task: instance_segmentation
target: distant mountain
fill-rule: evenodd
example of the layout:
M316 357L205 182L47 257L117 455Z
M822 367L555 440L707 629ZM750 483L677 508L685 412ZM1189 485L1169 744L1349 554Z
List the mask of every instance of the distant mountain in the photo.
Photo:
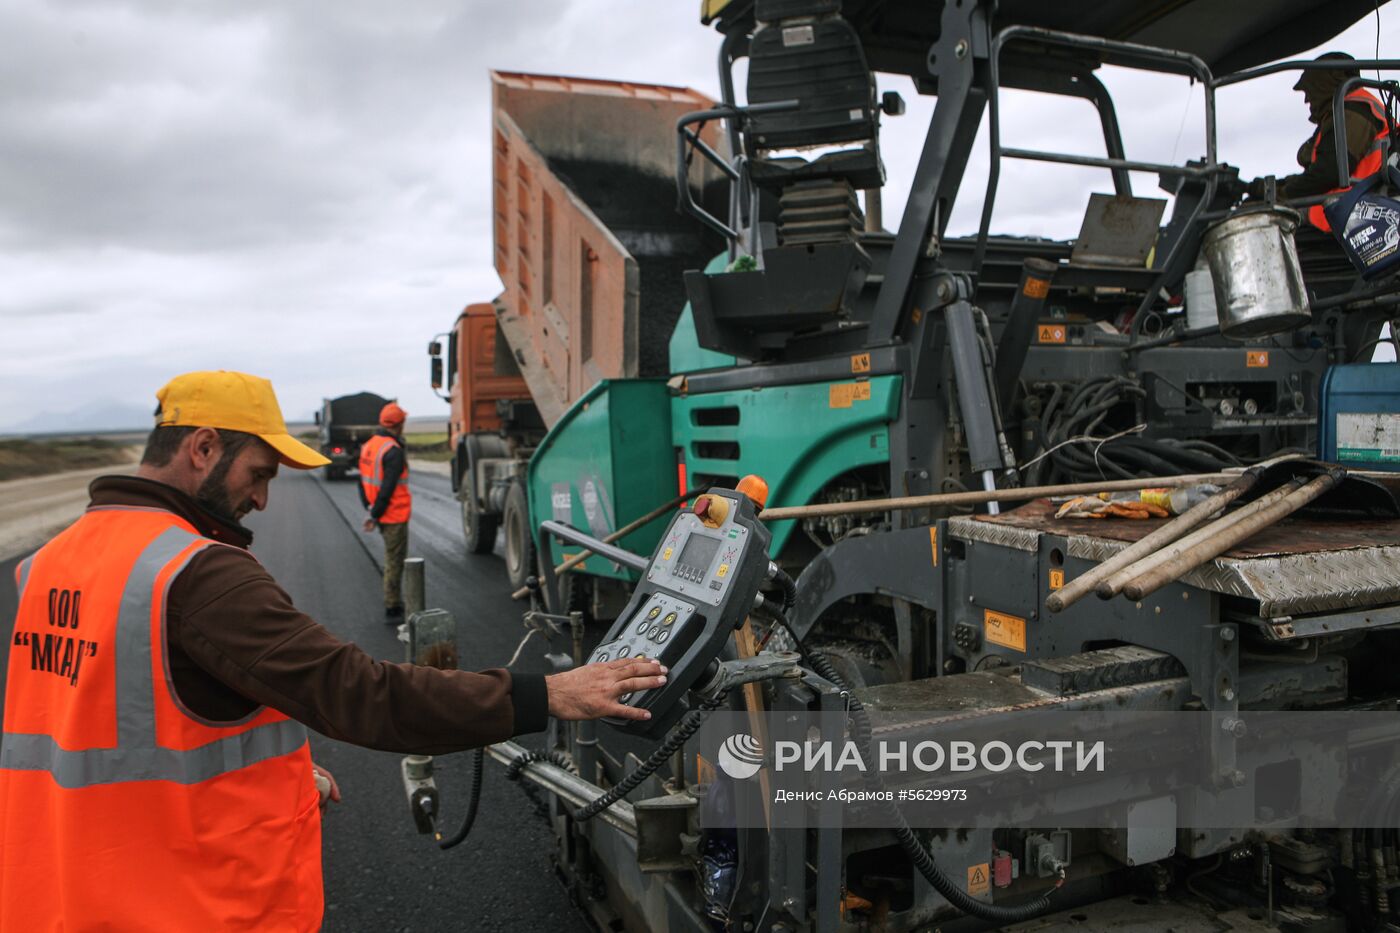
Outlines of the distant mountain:
M17 423L0 426L0 431L11 434L68 433L126 431L146 431L151 427L153 405L150 410L134 405L108 401L94 403L63 413L44 412Z

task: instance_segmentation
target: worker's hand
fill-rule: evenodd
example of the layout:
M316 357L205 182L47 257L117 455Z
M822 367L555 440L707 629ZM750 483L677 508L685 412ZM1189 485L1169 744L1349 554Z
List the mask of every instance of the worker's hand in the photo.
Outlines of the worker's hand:
M323 810L329 802L340 802L341 796L337 783L329 771L313 763L312 768L313 774L320 797L320 806Z
M374 518L366 518L362 525L362 530L365 532L370 532L374 530L377 524Z
M585 720L609 716L619 718L644 720L651 718L650 712L622 704L618 698L626 694L659 687L665 683L667 669L655 660L639 659L618 659L612 661L590 664L566 672L546 676L549 715L562 720Z

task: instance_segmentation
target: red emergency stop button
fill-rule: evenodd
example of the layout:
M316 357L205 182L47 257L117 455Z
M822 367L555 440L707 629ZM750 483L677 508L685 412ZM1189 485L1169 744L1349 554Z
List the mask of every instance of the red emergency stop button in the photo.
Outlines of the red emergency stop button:
M704 495L697 498L692 510L705 526L712 528L717 528L722 525L727 517L729 509L728 502L722 496Z

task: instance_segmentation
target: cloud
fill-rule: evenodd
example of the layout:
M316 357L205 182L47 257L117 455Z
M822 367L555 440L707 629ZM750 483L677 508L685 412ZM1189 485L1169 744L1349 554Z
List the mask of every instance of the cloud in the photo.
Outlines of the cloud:
M620 9L601 0L488 2L340 0L228 3L175 0L9 0L0 6L0 166L0 323L11 347L0 380L0 412L75 410L107 400L148 408L155 389L174 373L207 366L245 369L272 377L289 417L307 418L322 396L366 389L399 397L415 415L447 412L427 387L425 342L448 327L460 307L498 293L492 250L488 69L495 68L691 86L715 97L718 34L699 26L694 2L633 2ZM1287 173L1308 125L1289 78L1278 78L1221 93L1220 152L1248 174ZM1184 82L1107 69L1131 157L1172 161L1196 155L1203 149L1199 94ZM998 195L994 231L1073 237L1090 191L1108 189L1107 172L1008 162ZM1096 118L1088 104L1008 94L1004 110L1008 144L1101 153ZM916 96L907 79L885 79L910 101L910 114L885 122L884 149L891 180L885 199L886 226L896 227L934 100ZM984 137L976 145L952 222L954 232L975 231L987 174ZM1369 55L1375 39L1370 19L1328 46ZM1156 196L1154 177L1136 175L1136 192ZM1383 51L1398 34L1387 15Z

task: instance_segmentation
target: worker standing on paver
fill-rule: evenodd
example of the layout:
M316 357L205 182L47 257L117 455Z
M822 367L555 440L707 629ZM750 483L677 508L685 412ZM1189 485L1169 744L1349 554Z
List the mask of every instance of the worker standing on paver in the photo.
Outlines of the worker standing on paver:
M384 543L383 592L386 620L396 622L403 618L402 580L404 563L407 555L408 529L412 508L407 461L402 441L406 412L393 401L382 407L378 421L380 428L361 448L359 461L361 502L371 513L362 526L365 533L379 528Z
M177 377L159 391L157 420L136 476L100 476L91 486L92 501L83 517L17 566L18 609L9 653L0 758L0 930L313 931L320 928L323 909L319 776L330 799L339 798L334 783L311 763L306 726L338 740L399 753L443 754L542 730L548 718L650 717L617 698L665 683L664 667L631 658L546 676L495 669L476 673L378 661L301 613L253 555L242 517L265 506L280 463L299 470L323 466L326 459L288 434L270 382L237 372L196 372Z

